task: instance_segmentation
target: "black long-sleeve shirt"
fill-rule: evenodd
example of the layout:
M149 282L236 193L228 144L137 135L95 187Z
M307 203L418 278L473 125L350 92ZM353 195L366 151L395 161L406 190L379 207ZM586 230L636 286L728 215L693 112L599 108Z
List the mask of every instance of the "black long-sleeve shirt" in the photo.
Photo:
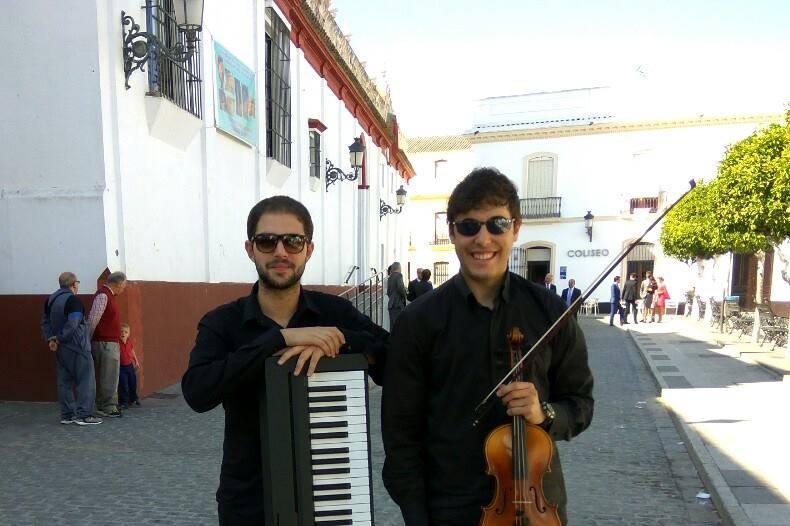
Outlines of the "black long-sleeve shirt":
M185 400L196 412L205 412L222 403L225 413L225 428L222 465L217 500L232 506L234 514L251 518L263 517L262 467L260 449L259 388L264 376L265 359L286 346L279 325L262 313L257 298L258 286L256 282L250 295L220 307L206 314L199 323L195 345L190 355L189 365L181 384ZM374 381L381 383L389 335L360 312L347 300L327 294L302 289L297 309L287 327L335 326L342 331L351 352L364 352L372 362L369 372Z
M525 335L523 350L527 350L561 314L565 307L558 296L509 272L494 310L480 306L459 273L433 292L420 298L406 308L394 327L386 369L382 411L382 428L386 456L383 474L385 486L402 511L407 526L426 526L436 524L478 524L481 507L488 504L493 494L493 479L487 476L483 449L484 439L494 427L512 421L497 397L492 409L477 428L472 427L475 407L511 367L506 332L513 326L519 327ZM556 417L547 430L552 438L568 440L588 427L593 415L593 378L587 362L586 342L575 320L571 319L546 347L536 350L527 361L525 380L535 383L541 401L550 401L556 410ZM561 519L565 522L565 490L559 458L555 449L551 470L544 478L544 489L549 499L559 505Z

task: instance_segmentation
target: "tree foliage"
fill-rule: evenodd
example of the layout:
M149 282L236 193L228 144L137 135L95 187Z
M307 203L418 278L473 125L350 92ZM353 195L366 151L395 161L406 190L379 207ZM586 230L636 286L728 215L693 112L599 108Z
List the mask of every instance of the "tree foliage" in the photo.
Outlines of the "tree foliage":
M790 236L790 110L783 125L774 124L753 134L729 148L719 166L717 178L706 184L701 184L668 214L662 229L660 240L665 253L675 258L688 261L697 257L705 258L731 251L742 253L757 252L779 244Z

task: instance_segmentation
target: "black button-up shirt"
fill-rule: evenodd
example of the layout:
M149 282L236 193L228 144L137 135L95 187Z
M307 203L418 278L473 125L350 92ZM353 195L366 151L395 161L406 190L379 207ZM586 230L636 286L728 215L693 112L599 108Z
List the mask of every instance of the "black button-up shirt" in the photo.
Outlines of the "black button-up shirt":
M493 479L487 476L483 448L486 435L498 425L512 422L498 398L480 426L473 429L474 409L511 367L506 335L509 328L518 326L525 335L523 350L528 350L561 314L565 307L560 298L544 287L531 283L515 274L508 273L494 310L480 306L459 273L432 293L419 298L404 310L393 331L383 393L382 428L386 456L383 475L389 493L401 508L407 526L427 526L431 524L478 524L481 506L487 505L493 496ZM588 427L593 415L593 378L588 366L586 344L576 321L572 319L548 344L538 349L527 359L524 379L534 383L542 401L550 401L556 409L556 417L547 430L552 438L568 440ZM551 470L544 478L544 489L549 500L558 504L561 518L565 521L565 494L559 458L555 449Z
M254 518L263 515L262 471L260 445L259 390L264 377L264 360L286 346L278 324L262 313L257 298L258 286L256 282L250 295L215 309L204 316L199 323L195 345L190 355L189 365L181 384L185 400L196 412L205 412L222 403L225 413L225 428L223 456L217 500L232 506L234 514ZM336 296L302 289L297 309L287 327L335 326L342 331L351 352L364 352L372 363L369 372L374 381L381 384L381 375L389 334L360 312L348 301Z

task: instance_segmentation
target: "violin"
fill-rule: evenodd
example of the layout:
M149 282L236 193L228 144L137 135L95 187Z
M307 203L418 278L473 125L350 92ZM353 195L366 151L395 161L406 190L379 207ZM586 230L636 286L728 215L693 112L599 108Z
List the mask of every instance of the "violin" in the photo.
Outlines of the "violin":
M496 488L492 501L483 510L480 526L562 526L556 505L549 502L543 493L542 482L544 474L549 471L553 454L553 441L546 431L539 426L528 423L521 415L514 415L512 423L499 426L490 432L485 441L484 449L488 474L496 479ZM521 347L524 337L520 330L514 326L507 335L510 352L511 365L517 364L521 358ZM513 376L514 381L523 381L523 368L519 368ZM511 439L512 453L508 452L505 446L508 435Z

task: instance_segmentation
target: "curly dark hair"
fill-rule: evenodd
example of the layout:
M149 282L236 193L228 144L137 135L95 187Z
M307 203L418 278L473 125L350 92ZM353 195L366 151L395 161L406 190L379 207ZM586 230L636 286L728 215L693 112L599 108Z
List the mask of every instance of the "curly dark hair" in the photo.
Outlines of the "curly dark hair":
M494 207L503 206L507 207L512 217L520 222L520 209L518 192L512 181L497 169L492 167L475 168L455 187L448 201L447 216L447 222L453 222L458 215L482 207Z
M296 216L302 224L304 228L305 234L308 240L312 240L314 228L310 213L306 207L298 201L288 196L279 195L264 199L259 202L250 210L247 221L247 239L252 239L255 235L258 222L261 216L266 213L287 213Z

